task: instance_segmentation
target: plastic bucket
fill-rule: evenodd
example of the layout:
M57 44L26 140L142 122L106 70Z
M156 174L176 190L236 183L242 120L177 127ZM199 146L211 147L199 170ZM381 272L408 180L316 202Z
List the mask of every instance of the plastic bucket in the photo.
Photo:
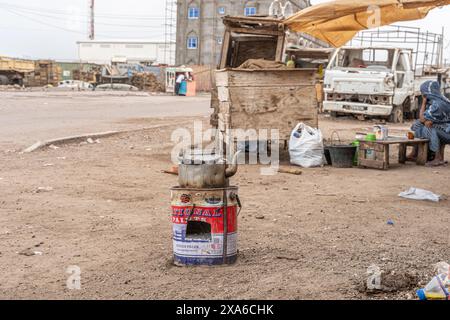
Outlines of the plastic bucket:
M237 234L238 198L238 187L206 189L197 189L176 187L171 189L172 224L173 228L173 247L174 263L178 265L208 265L233 264L237 259ZM224 221L224 194L226 194L227 200L227 234L225 234ZM225 235L226 238L226 261L224 261Z
M324 153L326 161L328 165L332 165L332 163L330 151L328 146L324 146Z
M330 153L332 165L333 167L342 168L349 168L353 167L353 163L357 148L356 146L346 145L333 145L328 147Z

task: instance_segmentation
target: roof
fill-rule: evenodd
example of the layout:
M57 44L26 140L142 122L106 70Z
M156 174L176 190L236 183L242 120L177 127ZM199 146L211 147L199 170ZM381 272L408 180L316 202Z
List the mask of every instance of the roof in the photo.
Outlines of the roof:
M272 17L264 16L223 16L223 22L226 27L233 29L237 29L242 31L247 30L261 30L279 32L284 32L283 20Z

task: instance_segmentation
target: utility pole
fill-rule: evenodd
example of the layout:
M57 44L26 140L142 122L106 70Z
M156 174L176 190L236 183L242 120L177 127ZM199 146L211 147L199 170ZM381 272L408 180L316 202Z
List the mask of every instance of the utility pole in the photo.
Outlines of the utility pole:
M90 40L94 40L95 38L95 0L90 0L89 11L90 9L90 13L89 30L89 38Z

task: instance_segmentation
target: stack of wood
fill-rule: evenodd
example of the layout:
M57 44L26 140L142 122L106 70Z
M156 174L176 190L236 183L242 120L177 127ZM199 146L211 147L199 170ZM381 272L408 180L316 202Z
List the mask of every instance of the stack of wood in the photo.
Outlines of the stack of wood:
M157 78L153 73L146 72L142 72L140 73L134 73L131 79L131 84L136 87L140 89L141 91L154 92L163 92L165 88L164 87L164 86Z
M73 80L77 80L90 83L94 83L97 82L97 74L99 74L99 71L91 70L92 71L74 70L72 71L73 79Z
M35 67L34 71L26 74L24 81L24 86L35 87L39 87L48 85L57 86L59 81L61 81L61 73L62 73L61 69L54 61L48 60L39 60L35 62Z

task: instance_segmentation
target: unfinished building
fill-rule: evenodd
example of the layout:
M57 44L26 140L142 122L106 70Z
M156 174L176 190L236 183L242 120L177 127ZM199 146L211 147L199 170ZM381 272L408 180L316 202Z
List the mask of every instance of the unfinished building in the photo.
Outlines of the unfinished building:
M224 26L221 19L225 16L247 16L268 15L272 0L177 0L177 25L176 48L176 65L217 65L219 61L224 32ZM292 8L294 12L310 6L309 0L291 0ZM281 1L284 5L287 1Z

